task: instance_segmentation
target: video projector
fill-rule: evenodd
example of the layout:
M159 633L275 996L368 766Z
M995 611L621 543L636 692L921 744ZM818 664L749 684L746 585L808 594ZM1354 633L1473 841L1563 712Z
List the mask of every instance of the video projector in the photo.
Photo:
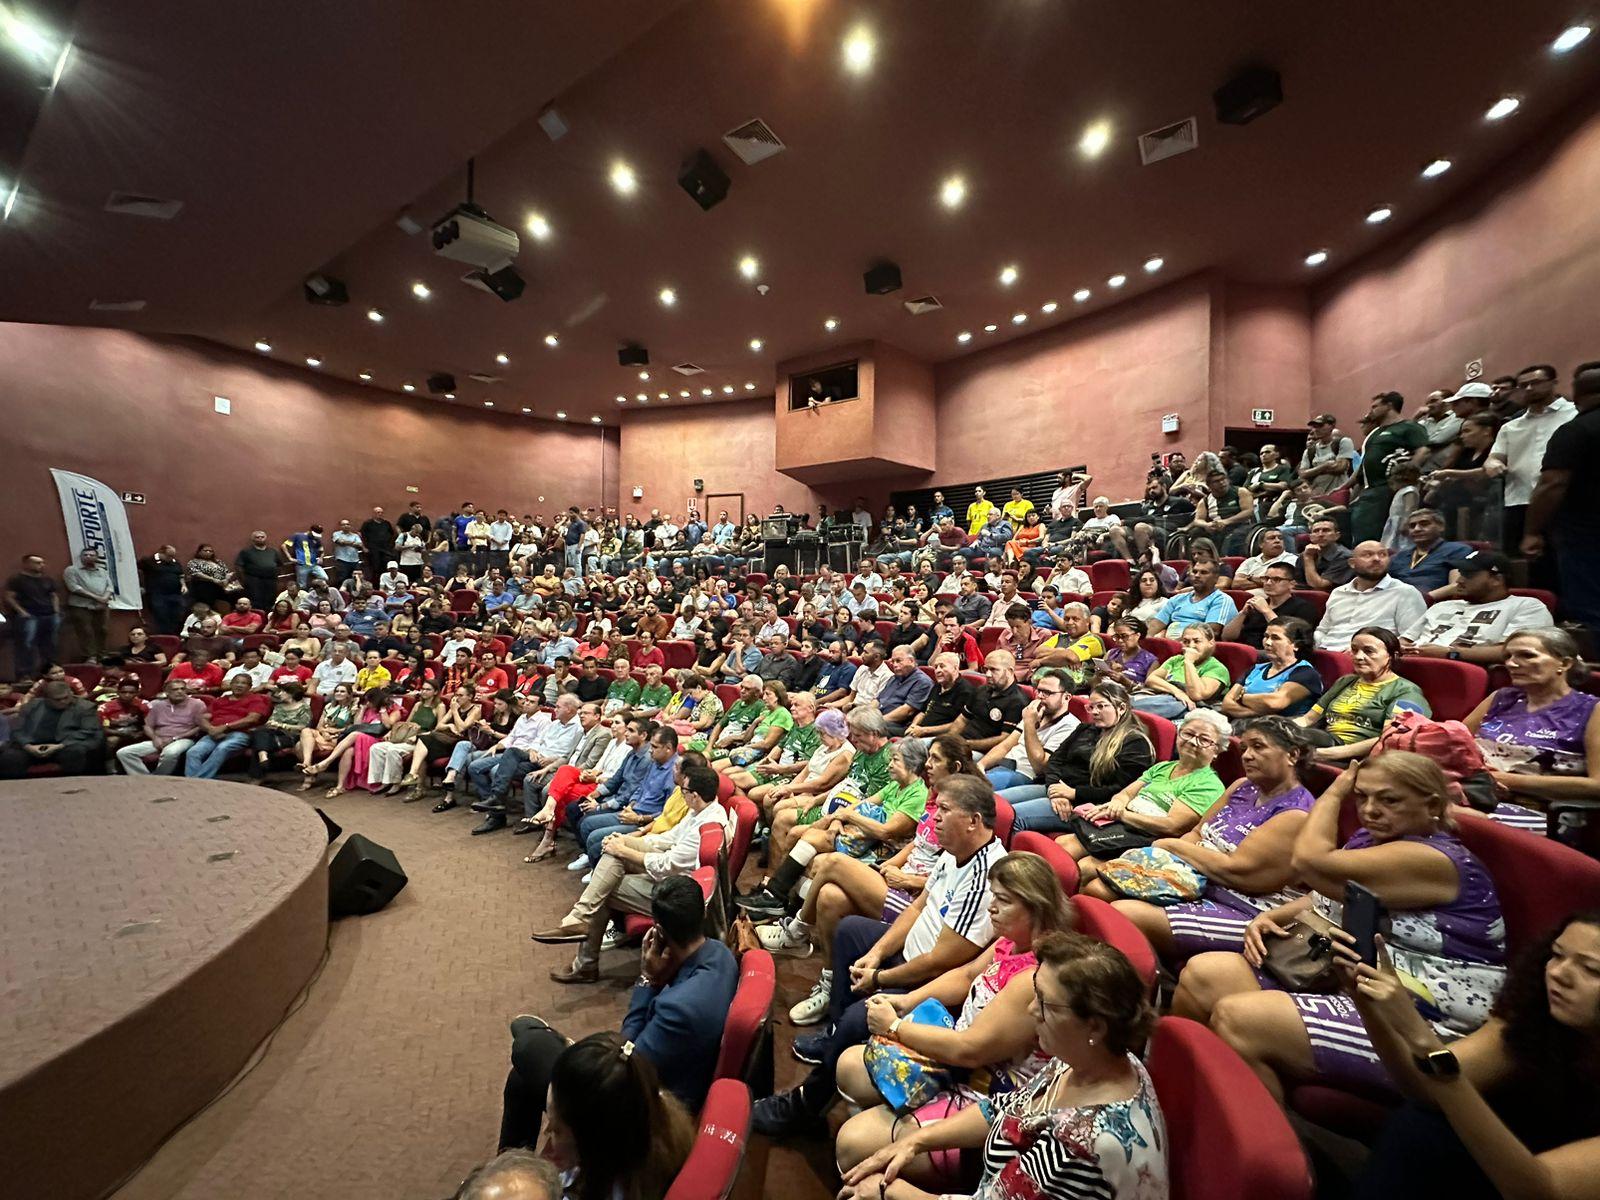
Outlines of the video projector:
M452 210L434 224L431 231L432 245L438 255L485 270L503 267L517 256L521 245L517 233L494 222L482 208L470 203L462 203Z

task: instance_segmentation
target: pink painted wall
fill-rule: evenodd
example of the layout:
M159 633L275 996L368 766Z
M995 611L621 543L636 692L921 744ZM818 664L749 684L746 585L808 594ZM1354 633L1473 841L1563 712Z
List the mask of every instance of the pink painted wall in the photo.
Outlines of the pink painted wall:
M1227 427L1250 427L1252 410L1260 407L1274 410L1274 428L1302 428L1309 417L1312 343L1308 296L1304 288L1249 284L1218 280L1214 292L1211 435L1212 445L1222 445Z
M1595 320L1600 294L1600 105L1599 97L1569 114L1460 199L1402 239L1364 259L1313 297L1312 403L1352 424L1372 394L1393 388L1408 396L1407 413L1431 389L1460 382L1466 362L1481 357L1489 379L1537 362L1553 362L1566 378L1577 363L1600 357L1600 333Z
M938 417L936 406L935 372L930 366L895 346L880 342L874 344L874 452L879 460L925 471L933 471L936 461Z
M6 455L0 505L7 518L0 539L0 563L9 564L25 552L42 552L59 572L67 549L50 467L87 473L116 489L144 492L149 503L128 508L132 532L141 553L170 540L186 555L202 539L230 558L259 526L276 540L316 520L331 528L345 515L359 523L376 503L396 517L414 497L430 515L449 511L464 499L519 512L614 502L618 454L616 430L568 426L362 389L202 343L179 339L155 339L114 330L0 323L0 376L7 380L0 413ZM232 416L213 412L213 396L231 399Z

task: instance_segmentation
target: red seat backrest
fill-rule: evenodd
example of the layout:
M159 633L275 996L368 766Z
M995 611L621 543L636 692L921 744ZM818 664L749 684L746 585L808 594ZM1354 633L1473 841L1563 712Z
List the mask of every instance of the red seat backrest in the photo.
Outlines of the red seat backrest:
M1158 1020L1145 1061L1165 1116L1169 1141L1168 1168L1173 1200L1237 1200L1242 1197L1270 1197L1274 1200L1310 1200L1313 1190L1309 1167L1299 1141L1278 1103L1239 1055L1204 1025L1176 1016Z
M87 692L92 692L100 681L102 674L100 666L93 663L64 664L64 669L67 676L78 680Z
M980 651L985 657L997 648L1003 627L989 626L978 630L978 642Z
M745 1079L760 1028L769 1018L775 987L775 966L771 953L757 946L746 951L739 960L740 974L738 986L726 1018L714 1078Z
M1015 816L1014 810L1010 803L997 795L995 799L996 813L994 831L997 837L1003 845L1009 848Z
M1068 705L1069 712L1081 722L1088 721L1088 709L1089 697L1085 695L1074 694L1069 698Z
M1330 651L1314 649L1311 654L1310 662L1317 670L1323 681L1325 686L1330 686L1338 679L1353 672L1353 661L1348 653L1341 651Z
M718 800L727 809L736 790L736 786L726 774L718 772Z
M728 852L728 867L730 883L737 880L742 872L760 815L754 803L741 793L735 793L732 800L732 808L735 824L732 842Z
M1228 669L1232 681L1236 683L1242 681L1259 661L1260 655L1256 649L1246 644L1222 641L1215 642L1214 657Z
M666 664L669 669L687 669L694 665L696 658L696 650L693 642L682 640L668 640L658 643L666 659Z
M1043 858L1055 872L1064 892L1070 896L1078 889L1079 873L1076 861L1051 837L1034 831L1021 831L1014 834L1009 849L1015 853L1027 852L1036 854Z
M1115 947L1125 955L1146 985L1153 988L1157 977L1158 966L1155 952L1144 935L1132 922L1109 903L1080 892L1069 897L1076 913L1079 932Z
M726 832L721 825L712 823L704 826L700 829L698 859L700 866L716 866L726 838Z
M1087 565L1086 571L1095 590L1126 591L1131 584L1131 564L1125 559L1104 558L1091 562Z
M1481 861L1494 880L1506 924L1508 949L1513 955L1545 934L1570 912L1600 908L1600 863L1562 843L1491 820L1473 810L1455 809L1460 840Z
M276 634L266 633L259 633L245 636L242 640L242 648L259 648L266 647L276 649L279 644L279 638Z
M155 663L130 662L126 664L126 669L140 680L140 696L148 701L159 694L163 678L163 669Z
M167 657L169 667L173 658L183 650L181 639L177 635L161 634L151 634L148 639L152 645Z
M1477 706L1487 693L1487 671L1477 664L1439 658L1404 656L1395 665L1396 673L1418 685L1432 708L1434 717L1439 720L1461 720Z
M738 700L740 688L733 684L720 684L715 687L715 693L726 709Z
M1172 657L1182 653L1182 644L1178 640L1161 636L1147 636L1141 639L1141 647L1148 650L1155 656L1158 666Z
M1292 594L1297 598L1301 599L1315 607L1319 622L1325 611L1327 602L1327 593L1318 589L1295 589Z
M724 1200L731 1192L742 1162L748 1137L751 1104L749 1088L737 1079L719 1079L713 1083L701 1113L700 1128L687 1160L665 1194L665 1200Z
M881 619L874 622L876 634L886 643L893 634L895 626L895 622L890 620L883 620Z
M1158 715L1134 709L1136 715L1145 724L1153 744L1156 761L1165 761L1175 757L1176 737L1177 730L1174 723Z
M457 589L450 592L452 612L463 614L476 612L479 599L478 593L470 589Z

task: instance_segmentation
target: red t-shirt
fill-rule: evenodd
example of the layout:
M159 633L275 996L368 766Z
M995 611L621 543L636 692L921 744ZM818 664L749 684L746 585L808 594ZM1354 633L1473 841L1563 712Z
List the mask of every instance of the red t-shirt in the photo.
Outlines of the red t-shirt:
M506 672L501 667L495 667L483 673L475 682L474 687L475 697L481 701L486 701L492 698L496 692L509 688L510 682Z
M980 664L982 657L978 643L969 632L961 629L953 643L947 645L941 642L936 648L935 653L953 652L961 656L967 667L977 668Z
M220 688L223 677L223 667L216 662L208 662L202 670L197 672L193 664L187 661L176 665L168 675L168 680L177 680L184 683L190 690L211 690Z
M244 634L252 634L260 630L264 619L261 613L254 611L246 613L231 612L222 617L221 626L226 629Z
M220 726L231 724L253 714L259 716L263 720L270 715L272 703L269 697L260 692L250 692L242 696L235 696L231 693L227 693L213 700L210 705L210 719L213 726Z
M634 652L631 661L631 665L634 670L642 673L645 668L652 664L659 665L665 670L666 664L664 654L659 646L654 646L647 650L641 647Z
M269 677L272 682L295 680L303 683L308 681L312 678L313 670L302 663L300 666L292 667L286 665L276 668Z
M129 706L125 707L120 699L111 699L99 707L99 714L103 723L109 726L120 722L125 723L136 720L142 722L148 712L148 704L136 698Z

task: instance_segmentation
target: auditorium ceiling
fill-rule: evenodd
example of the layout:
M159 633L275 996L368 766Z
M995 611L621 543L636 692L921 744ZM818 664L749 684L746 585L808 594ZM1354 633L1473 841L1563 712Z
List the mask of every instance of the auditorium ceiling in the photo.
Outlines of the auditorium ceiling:
M1199 270L1284 285L1327 277L1426 218L1594 87L1600 35L1562 55L1550 43L1579 16L1569 3L1380 2L1096 4L1063 0L513 0L460 4L360 0L219 5L180 0L58 0L0 9L33 42L0 54L0 77L71 43L54 88L35 86L30 135L0 167L0 320L102 325L202 337L303 370L438 402L611 423L628 410L770 395L777 361L839 343L881 338L936 363L1095 312ZM426 227L465 197L467 159L476 159L475 201L521 236L522 296L510 304L461 280L467 267L433 255ZM1247 125L1219 123L1211 93L1252 64L1280 72L1284 101ZM731 182L726 199L705 212L676 183L681 165L705 148ZM1194 117L1194 150L1144 166L1138 137ZM783 150L747 166L722 137L759 119ZM303 281L320 272L347 285L344 306L307 304ZM113 192L182 205L169 217L107 211ZM882 259L901 267L900 291L867 295L861 274ZM616 361L625 342L649 349L648 381ZM455 400L427 396L425 380L438 371L457 376ZM1505 96L1521 104L1500 121L1484 115ZM538 119L550 109L566 130L554 141ZM943 307L914 315L904 303L925 296Z

